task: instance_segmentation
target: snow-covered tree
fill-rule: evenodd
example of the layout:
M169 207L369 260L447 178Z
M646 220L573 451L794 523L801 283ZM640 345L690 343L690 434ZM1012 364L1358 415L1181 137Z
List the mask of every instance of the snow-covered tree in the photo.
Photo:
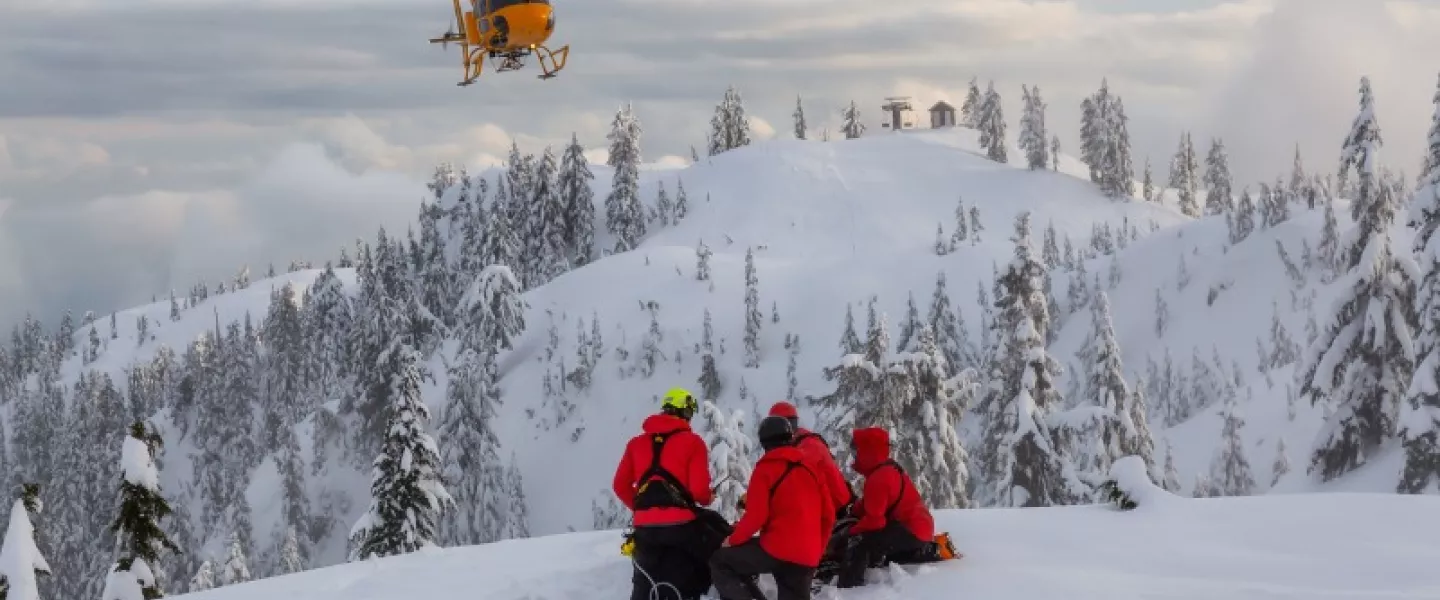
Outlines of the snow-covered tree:
M1220 448L1212 461L1209 477L1209 481L1217 495L1230 496L1243 496L1253 494L1257 485L1245 449L1245 444L1241 432L1245 422L1240 415L1235 395L1231 394L1227 399L1222 414L1222 436Z
M1227 213L1234 209L1234 202L1232 189L1233 182L1228 163L1228 156L1223 141L1217 138L1213 140L1206 162L1206 170L1204 176L1204 183L1207 190L1207 196L1205 206L1205 215L1217 215Z
M221 586L226 586L250 581L252 577L248 565L248 560L243 550L241 541L238 535L232 535L229 545L225 562L221 566L219 576L219 582Z
M594 193L589 183L594 177L589 168L584 149L578 142L578 138L572 133L572 142L565 148L556 182L557 193L564 208L565 239L568 243L570 263L577 267L589 264L595 257L594 236L595 210L593 198Z
M989 159L997 162L1008 163L1006 143L1006 125L1004 116L1001 96L995 89L992 81L986 92L979 111L979 116L977 120L977 128L980 132L979 145L984 148Z
M1150 202L1157 201L1158 197L1154 182L1152 168L1149 160L1147 157L1144 170L1142 186L1142 197L1145 201Z
M710 279L710 271L709 260L713 253L705 244L702 238L698 243L696 249L696 257L697 261L696 270L696 279L699 281L706 281Z
M1248 238L1255 228L1255 220L1256 208L1253 196L1247 188L1242 192L1240 200L1234 212L1226 215L1230 231L1230 240L1232 244L1237 244Z
M807 126L800 97L797 95L795 110L793 114L794 124L794 135L797 140L806 140Z
M1198 201L1198 190L1199 166L1190 134L1188 132L1182 135L1178 150L1171 163L1168 187L1176 189L1179 196L1179 207L1182 213L1191 217L1201 217L1201 207Z
M352 559L363 559L408 553L435 544L438 514L454 502L440 478L440 457L436 443L424 429L429 413L421 395L421 384L427 375L416 352L409 347L394 345L383 358L399 376L392 384L395 388L393 408L380 455L375 459L371 487L371 505L351 529L351 537L359 542L352 555Z
M1050 163L1048 150L1049 136L1046 129L1045 118L1046 105L1041 97L1039 87L1031 88L1022 85L1024 108L1021 121L1021 130L1019 145L1026 155L1028 167L1032 170L1046 169Z
M1282 436L1277 440L1276 449L1276 456L1272 465L1272 477L1271 486L1272 488L1291 470L1284 437Z
M745 411L737 410L728 414L711 401L707 400L702 405L701 413L705 423L705 440L709 448L710 470L715 481L715 503L711 505L733 523L739 516L738 503L746 491L752 471L752 458L755 454L750 434L746 428L747 420Z
M751 368L758 368L760 361L759 336L763 315L759 309L758 280L754 260L753 248L747 249L745 273L745 315L746 321L744 337L745 357L745 366Z
M640 141L642 130L638 121L628 105L616 113L608 139L612 142L609 151L608 164L615 168L611 191L606 199L606 224L609 232L616 237L615 253L624 252L634 249L646 232L645 212L639 196L639 166L641 162Z
M158 563L160 550L181 551L160 528L159 521L173 512L168 503L160 494L158 470L154 461L154 451L163 443L157 433L150 432L143 422L134 422L122 446L121 461L122 476L119 513L110 528L118 535L119 556L108 574L102 600L153 600L163 596L161 585L153 570Z
M842 113L843 122L841 127L846 139L855 139L861 137L866 128L861 119L858 107L853 100L848 107Z
M709 155L713 156L723 152L750 144L750 125L739 94L733 86L728 88L722 100L716 107L711 123Z
M961 125L972 128L978 127L979 121L979 116L983 99L979 88L977 79L972 78L968 85L967 94L961 108Z
M1054 381L1060 365L1045 350L1044 341L1050 322L1041 280L1047 275L1031 243L1029 211L1018 215L1015 227L1015 257L996 281L1001 294L996 300L997 314L992 327L999 339L989 366L989 380L982 406L985 417L982 452L979 462L989 487L989 504L1019 507L1061 505L1075 502L1084 490L1070 467L1068 450L1050 427L1049 414L1062 403Z
M1166 453L1162 479L1160 484L1162 488L1172 493L1178 493L1181 489L1178 477L1178 473L1173 460L1173 450L1168 440L1166 443Z
M292 574L305 570L305 560L302 558L298 533L293 526L287 529L279 551L278 570L279 574Z
M1342 148L1341 181L1352 167L1358 172L1357 190L1352 211L1356 225L1343 248L1343 263L1352 282L1338 300L1329 328L1313 343L1302 365L1302 393L1314 403L1331 402L1338 408L1327 420L1311 459L1311 473L1318 472L1326 482L1359 467L1394 435L1398 408L1415 369L1416 359L1412 341L1417 322L1414 304L1419 269L1407 255L1393 252L1389 232L1397 210L1391 187L1378 183L1375 171L1381 139L1368 78L1362 78L1360 111Z
M25 484L21 496L12 506L8 525L0 552L0 600L40 600L39 577L51 575L51 568L36 543L33 517L39 514L42 508L38 496L38 486L34 484Z
M214 570L211 562L207 560L201 563L195 575L190 581L187 591L191 593L199 592L209 590L215 587L215 579Z
M444 412L437 432L445 444L441 452L442 474L455 500L456 514L441 525L442 541L448 546L470 545L498 541L503 497L497 493L503 483L503 471L498 450L500 445L495 429L495 419L501 401L495 349L461 346L460 355L451 369Z

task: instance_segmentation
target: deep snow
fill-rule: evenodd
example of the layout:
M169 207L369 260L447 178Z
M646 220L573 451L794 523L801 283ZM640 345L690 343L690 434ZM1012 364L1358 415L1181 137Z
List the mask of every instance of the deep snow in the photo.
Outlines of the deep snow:
M849 600L947 599L1080 600L1154 599L1191 600L1265 600L1335 598L1440 599L1440 584L1433 567L1440 562L1440 539L1415 527L1434 520L1440 500L1432 496L1313 494L1302 496L1169 500L1122 512L1105 505L1036 509L945 511L937 514L937 529L950 531L963 559L934 565L870 571L872 585L843 592L827 588L821 597ZM630 566L619 553L620 533L607 531L560 535L433 551L337 566L179 596L188 600L388 600L406 598L429 600L584 600L628 597Z

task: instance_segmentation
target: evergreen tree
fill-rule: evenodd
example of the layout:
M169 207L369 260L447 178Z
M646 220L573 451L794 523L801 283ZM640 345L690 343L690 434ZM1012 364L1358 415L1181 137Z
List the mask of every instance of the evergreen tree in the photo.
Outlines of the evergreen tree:
M711 156L750 144L750 125L744 111L743 104L739 94L733 87L728 88L721 103L717 105L712 122L709 153Z
M1178 477L1178 472L1173 461L1173 449L1167 440L1166 445L1166 455L1164 467L1164 474L1161 483L1162 488L1172 493L1178 493L1181 489Z
M1423 248L1421 256L1426 268L1419 290L1419 322L1421 327L1415 345L1419 361L1398 417L1399 435L1406 459L1397 489L1401 493L1421 494L1431 490L1440 490L1440 383L1440 325L1440 244L1435 241L1437 229L1431 229L1429 243L1416 242ZM1423 186L1417 195L1429 193Z
M1427 139L1427 152L1423 159L1418 188L1410 205L1407 225L1417 231L1414 240L1414 250L1416 254L1421 254L1437 228L1440 228L1440 84L1437 84L1437 89L1433 97L1435 107Z
M1222 140L1214 139L1207 157L1204 181L1207 191L1205 210L1205 215L1215 215L1224 214L1234 210L1234 201L1232 195L1233 180L1228 165L1228 156Z
M202 563L194 576L189 583L188 592L193 593L209 590L215 588L215 580L213 568L211 562L207 560Z
M1411 341L1418 322L1414 308L1416 283L1410 274L1419 271L1407 255L1392 252L1389 232L1396 210L1392 188L1378 183L1374 171L1381 139L1375 118L1368 77L1361 82L1361 108L1342 150L1342 182L1351 166L1358 171L1357 193L1352 212L1356 222L1353 246L1344 249L1343 262L1353 283L1339 298L1330 325L1312 347L1304 362L1301 392L1315 404L1332 401L1337 408L1329 418L1311 457L1311 469L1327 481L1356 469L1395 433L1396 410L1405 391L1399 387L1410 381L1416 364Z
M1046 106L1041 98L1038 85L1032 90L1022 85L1024 101L1024 111L1022 116L1019 146L1026 154L1028 166L1032 170L1046 169L1050 161L1048 149L1049 137L1046 130L1045 119Z
M1053 382L1060 365L1046 352L1043 344L1050 322L1040 280L1047 275L1030 242L1030 214L1024 211L1016 220L1015 256L997 282L1002 295L995 300L998 313L992 327L1000 340L989 365L990 377L982 408L985 416L983 452L979 462L990 486L990 504L1017 507L1064 505L1077 500L1083 489L1068 466L1069 455L1062 438L1051 431L1048 414L1062 403Z
M806 140L807 127L802 105L801 98L797 95L795 110L793 114L794 122L794 135L797 140Z
M1222 416L1222 441L1221 446L1211 465L1209 481L1217 495L1230 496L1243 496L1253 494L1256 484L1252 470L1245 452L1245 444L1240 432L1245 423L1239 414L1235 396L1231 394L1227 399Z
M1159 198L1156 190L1154 184L1152 169L1149 159L1147 158L1144 170L1142 189L1142 196L1145 201L1150 202L1158 201Z
M985 149L989 159L997 162L1008 163L1006 144L1006 127L1001 98L991 82L980 108L977 126L980 132L979 144Z
M1131 144L1128 129L1128 118L1125 113L1122 100L1116 95L1103 114L1105 118L1104 125L1106 132L1102 158L1102 174L1101 189L1111 198L1125 198L1133 195L1134 168L1131 153Z
M704 243L701 239L696 248L696 256L697 260L696 273L696 279L699 281L706 281L710 279L710 272L709 259L713 254L708 247Z
M352 560L403 554L434 545L438 513L454 502L439 479L440 460L435 442L424 430L429 413L421 395L421 382L428 377L417 353L411 348L396 344L381 358L392 365L388 370L398 375L393 382L395 407L392 411L381 453L375 460L371 488L372 504L351 530L351 537L360 541L352 554Z
M171 514L172 510L166 500L160 495L159 474L154 462L154 452L162 443L158 434L148 431L144 423L134 422L122 447L121 463L123 475L120 491L119 513L109 529L118 536L119 557L109 572L103 594L105 600L153 600L163 596L161 585L153 570L159 563L159 552L164 549L179 553L179 549L159 527L159 520Z
M745 494L751 475L751 464L755 451L750 441L751 437L745 429L746 417L744 411L737 410L727 414L712 401L706 400L702 405L701 411L705 424L705 440L709 449L710 471L716 481L714 506L729 522L734 522L739 518L738 503Z
M39 577L51 575L51 568L36 543L33 519L42 509L38 494L38 484L23 484L22 495L12 506L8 525L0 552L0 600L40 600Z
M853 306L847 303L845 319L845 326L839 344L842 355L855 354L861 352L863 347L856 332L853 314Z
M689 211L688 200L684 189L683 182L677 178L677 192L674 213L674 222L678 224L682 220L687 216Z
M595 209L592 189L589 183L594 177L589 168L583 147L578 143L578 138L572 133L572 140L563 153L556 183L557 193L563 208L565 229L564 238L567 242L570 261L575 267L585 266L595 259L594 237Z
M847 139L855 139L862 136L866 128L861 119L858 107L853 100L848 107L842 113L842 124L841 129Z
M608 164L615 168L611 191L606 200L606 223L609 232L616 237L615 253L633 250L646 232L644 209L639 198L639 166L641 162L640 139L642 132L638 119L633 116L628 105L617 113L608 138L611 142Z
M1256 208L1251 192L1247 189L1242 192L1240 201L1235 211L1228 217L1230 225L1230 240L1232 244L1237 244L1246 239L1255 229L1255 217Z
M969 83L966 98L963 103L961 109L961 124L967 127L973 128L977 128L979 124L979 116L981 111L982 97L977 80L973 78Z
M759 336L763 315L759 309L758 282L754 260L753 248L747 249L745 273L745 308L746 322L744 340L746 358L745 366L749 368L758 368L760 360L759 341Z
M1278 439L1276 447L1276 456L1272 468L1272 478L1271 487L1277 486L1280 481L1290 470L1290 466L1284 438L1283 436Z
M962 198L957 200L955 212L956 223L954 231L953 230L950 243L951 247L950 250L954 251L961 241L965 241L968 237L967 215Z
M227 557L220 570L219 577L221 587L246 582L252 579L250 571L247 565L248 560L243 550L240 538L235 535L231 536Z
M503 483L503 471L498 450L500 445L494 426L498 407L501 402L495 353L490 348L462 347L459 359L452 367L447 392L447 400L438 432L446 444L442 451L442 469L448 489L452 490L458 514L441 527L442 538L447 546L469 545L499 541L500 525L503 521L501 498L496 492Z
M1179 148L1171 164L1168 187L1176 189L1179 196L1179 207L1182 213L1191 217L1201 217L1201 208L1198 202L1197 179L1199 168L1190 134L1187 132L1182 136Z
M283 575L296 573L305 570L305 562L301 555L299 536L295 528L290 526L287 530L279 552L279 573Z

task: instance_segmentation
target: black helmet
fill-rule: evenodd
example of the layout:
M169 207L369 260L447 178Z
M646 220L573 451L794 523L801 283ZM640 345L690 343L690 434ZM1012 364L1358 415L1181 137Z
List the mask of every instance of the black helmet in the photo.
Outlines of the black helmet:
M794 429L788 418L777 416L770 416L761 420L758 429L758 438L765 451L769 451L775 448L792 444L794 440Z

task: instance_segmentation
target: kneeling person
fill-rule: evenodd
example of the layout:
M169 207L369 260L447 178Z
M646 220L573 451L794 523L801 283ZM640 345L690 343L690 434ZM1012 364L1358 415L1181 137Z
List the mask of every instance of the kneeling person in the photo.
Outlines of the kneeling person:
M858 520L849 530L850 540L836 587L847 588L863 585L866 568L890 562L908 564L936 562L955 557L947 535L936 536L933 518L910 477L890 456L890 442L887 430L872 427L855 430L853 434L854 460L852 467L865 478L862 494L854 509Z
M784 417L768 417L760 423L759 438L765 453L754 469L745 497L745 511L725 545L714 554L710 562L714 584L721 600L766 600L755 585L755 577L765 573L772 574L779 589L778 600L809 600L811 582L824 550L822 541L834 525L835 508L823 480L807 466L805 456L794 444L794 430Z

